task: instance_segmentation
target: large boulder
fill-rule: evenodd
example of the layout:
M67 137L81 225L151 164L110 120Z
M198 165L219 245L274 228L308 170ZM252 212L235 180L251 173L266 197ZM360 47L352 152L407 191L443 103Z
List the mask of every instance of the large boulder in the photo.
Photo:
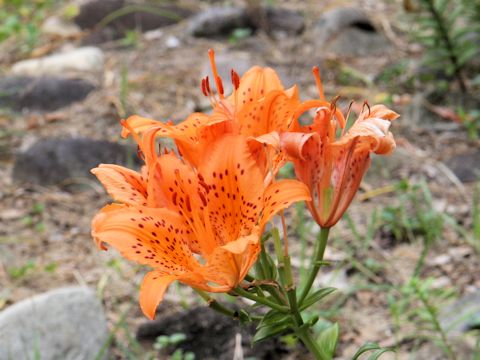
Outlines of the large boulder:
M92 290L84 287L68 287L54 290L24 300L15 304L0 312L0 360L23 360L39 358L43 360L88 360L95 359L101 354L109 334L105 316L101 303ZM104 359L108 358L105 350L102 356L97 358Z
M0 107L7 107L19 111L25 109L31 110L52 111L84 99L95 87L93 84L86 80L80 79L71 79L54 76L46 76L37 78L26 76L8 76L4 77L0 77Z
M382 54L388 51L391 46L386 38L375 26L369 17L362 11L355 7L341 7L325 12L317 22L313 30L315 46L323 53L330 52L342 56L360 56Z
M13 172L13 178L16 182L43 185L54 185L67 186L73 184L82 184L84 179L93 178L89 171L101 163L125 164L129 162L138 160L134 149L115 143L103 140L95 140L87 138L45 138L39 140L25 151L16 157Z
M72 50L58 53L43 57L19 61L12 66L11 72L16 75L31 75L35 76L46 75L56 75L63 76L67 74L72 74L85 76L90 75L97 77L103 74L105 57L103 51L96 47L82 47Z

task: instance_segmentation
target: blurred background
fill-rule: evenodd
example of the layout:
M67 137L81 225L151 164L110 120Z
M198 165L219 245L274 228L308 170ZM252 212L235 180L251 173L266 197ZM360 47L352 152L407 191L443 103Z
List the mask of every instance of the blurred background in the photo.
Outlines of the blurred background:
M350 359L361 345L370 342L396 349L396 354L384 354L381 359L480 359L480 141L480 2L471 0L325 0L168 1L114 0L0 0L0 359L308 359L306 352L291 334L250 347L254 326L243 326L213 312L185 286L172 286L154 321L146 321L138 307L138 287L146 269L122 259L115 251L99 252L90 237L90 220L109 198L88 170L103 162L139 167L134 142L120 139L119 120L133 114L179 122L195 111L210 111L210 102L200 93L199 80L209 72L207 50L214 47L228 93L231 67L241 74L254 65L274 67L286 87L299 84L303 100L318 96L310 68L319 65L328 99L340 95L339 106L346 111L351 100L357 101L352 110L359 112L365 99L371 104L383 103L402 115L391 127L398 145L391 157L375 158L347 215L334 229L326 255L330 265L323 268L317 285L338 288L308 314L320 316L319 330L338 321L341 333L336 359ZM305 276L305 259L310 255L318 228L302 204L288 210L293 261L298 277ZM283 175L292 177L293 171L287 166Z

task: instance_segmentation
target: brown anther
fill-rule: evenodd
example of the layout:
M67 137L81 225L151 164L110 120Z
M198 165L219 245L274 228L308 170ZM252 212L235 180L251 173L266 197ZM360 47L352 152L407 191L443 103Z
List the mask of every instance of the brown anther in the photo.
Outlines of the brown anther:
M336 104L339 99L340 99L340 95L338 95L334 97L331 102L330 109L334 114L336 111L336 107L337 109Z
M231 73L231 75L232 83L234 87L235 91L236 90L239 88L240 80L238 73L234 70L232 68Z
M209 82L209 78L207 75L205 78L205 85L207 94L211 94L211 91Z
M201 82L201 90L204 96L207 97L208 97L208 94L206 90L205 79L202 79Z
M224 90L222 81L220 77L218 75L216 80L219 94L222 96L224 95Z
M368 116L370 116L371 112L371 110L370 105L369 105L367 100L364 100L363 106L362 108L362 112L365 107L365 105L368 109Z

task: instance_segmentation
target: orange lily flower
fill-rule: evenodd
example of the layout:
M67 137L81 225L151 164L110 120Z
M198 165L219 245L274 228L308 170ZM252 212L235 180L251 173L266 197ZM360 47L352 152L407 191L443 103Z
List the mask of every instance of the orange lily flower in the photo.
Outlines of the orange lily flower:
M276 72L270 68L253 67L249 70L239 79L236 72L232 69L232 82L234 86L233 94L228 97L224 95L222 80L219 76L216 68L213 50L209 50L209 55L218 98L211 91L208 77L202 80L202 90L205 96L210 98L214 111L210 116L202 113L195 113L191 115L182 123L175 125L137 116L132 116L125 121L122 136L127 136L133 132L140 133L150 129L156 129L158 136L169 137L175 140L178 149L182 156L192 164L197 165L200 161L199 157L206 152L201 150L208 146L215 138L225 133L241 134L250 138L250 144L263 168L265 173L271 172L276 173L283 162L283 158L278 154L279 140L279 133L290 129L294 112L300 103L296 86L285 90ZM261 144L269 146L269 154L260 153Z
M207 157L195 168L187 164L172 153L161 155L147 167L148 175L135 174L112 166L101 165L95 172L109 193L124 203L107 205L95 217L92 223L92 234L98 245L108 244L120 251L124 257L153 268L144 278L140 291L140 305L145 315L152 319L169 285L176 280L198 289L213 292L228 292L242 281L255 261L260 250L259 240L264 227L274 214L295 202L310 199L307 186L295 180L284 180L265 186L260 168L253 158L246 139L240 135L224 135L212 144ZM153 146L149 149L144 146L145 159L153 160L154 153Z
M323 228L329 228L337 223L350 204L370 163L370 153L384 155L389 154L395 147L395 142L392 135L389 131L391 121L397 118L398 114L382 105L377 105L364 110L349 130L345 134L345 119L334 105L325 101L318 71L316 68L314 72L320 94L320 100L311 100L301 105L295 114L296 128L297 132L285 132L281 137L282 147L289 155L294 164L297 178L306 184L311 192L312 200L306 203L316 222ZM303 112L312 108L317 108L312 125L300 126L298 119ZM336 140L337 127L342 128L342 135Z

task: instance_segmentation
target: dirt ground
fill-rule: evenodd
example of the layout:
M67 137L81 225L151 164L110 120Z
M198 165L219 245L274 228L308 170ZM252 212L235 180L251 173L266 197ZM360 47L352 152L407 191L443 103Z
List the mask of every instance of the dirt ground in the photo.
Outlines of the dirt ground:
M232 44L227 38L193 38L187 34L185 21L162 29L162 39L172 35L180 40L179 47L169 47L162 41L140 37L135 46L125 46L117 40L97 45L106 53L106 70L100 86L83 101L58 110L54 114L31 112L4 112L0 114L2 133L0 140L0 310L18 301L54 288L74 284L87 285L97 290L104 304L111 330L122 321L124 328L116 332L111 358L127 358L119 343L128 347L129 339L146 320L138 307L138 287L146 269L122 259L115 251L101 252L95 247L90 235L90 222L95 213L110 200L98 183L92 178L78 179L88 189L70 192L56 186L47 187L15 184L11 176L15 155L39 138L50 136L84 137L121 141L119 121L125 111L162 119L182 120L192 111L209 110L198 86L207 60L207 50L213 47L218 55L250 54L252 62L278 69L281 74L300 86L303 98L316 96L315 84L310 70L313 65L321 65L327 96L332 97L340 92L344 95L340 105L346 107L351 99L373 103L388 98L392 107L402 116L392 127L398 146L397 153L388 159L375 159L348 214L361 238L366 237L373 212L380 214L386 207L398 204L398 192L392 191L392 186L405 179L414 184L425 178L432 195L432 207L437 213L446 214L469 234L472 224L472 200L475 183L462 183L445 163L451 156L480 148L480 142L468 140L463 127L441 119L429 124L416 124L407 113L415 93L378 81L368 86L354 77L352 86L346 86L339 81L341 69L352 68L370 80L401 59L419 59L421 52L411 47L403 25L401 3L393 1L275 1L276 5L302 11L306 18L306 31L298 36L274 39L259 31L247 39ZM340 291L317 310L340 325L341 335L336 359L348 359L365 342L377 342L384 346L398 346L398 359L421 358L421 347L429 342L416 343L410 334L412 325L404 322L400 338L394 335L394 324L388 302L388 291L380 291L382 285L400 288L411 276L422 249L421 236L397 240L385 225L373 230L368 248L363 248L350 223L344 218L334 230L326 257L332 264L322 270L318 283L339 287ZM323 53L311 43L311 25L329 8L354 4L368 12L375 24L389 25L394 49L383 55L344 57ZM420 277L434 279L434 288L453 291L455 295L450 301L480 290L479 256L472 243L453 226L446 225L432 247ZM201 304L201 300L193 298L189 289L173 285L159 310L160 315ZM299 269L303 251L295 231L301 211L294 207L289 210L293 263ZM315 238L316 228L305 211L305 236L307 257ZM186 2L196 11L206 8L208 3ZM289 357L306 358L301 349L290 353ZM5 72L14 60L5 59L1 65ZM151 351L151 343L145 342L145 351ZM380 264L378 270L364 264ZM63 40L77 45L81 40ZM340 311L334 310L340 303L343 307Z

